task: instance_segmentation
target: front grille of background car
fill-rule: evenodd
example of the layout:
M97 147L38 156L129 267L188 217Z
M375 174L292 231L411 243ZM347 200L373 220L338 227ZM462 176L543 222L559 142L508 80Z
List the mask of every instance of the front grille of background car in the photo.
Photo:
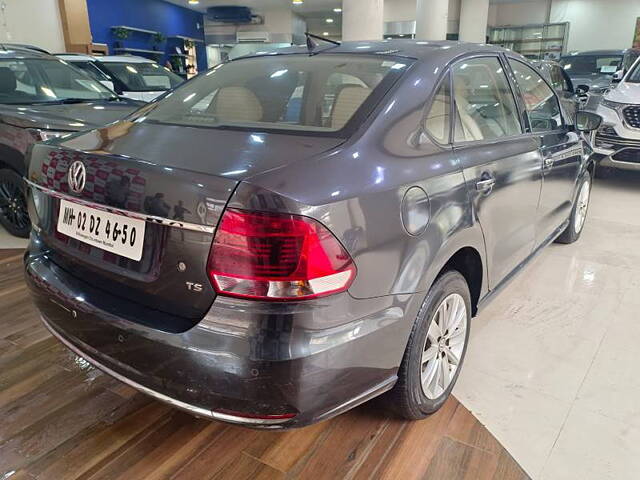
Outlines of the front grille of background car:
M601 148L617 151L625 147L635 147L640 148L640 139L623 138L618 135L613 127L609 125L603 125L597 132L595 139L595 146Z
M623 109L623 113L625 120L630 127L636 128L640 128L640 106L628 106Z
M615 161L631 163L640 163L640 149L626 148L614 154L611 158Z

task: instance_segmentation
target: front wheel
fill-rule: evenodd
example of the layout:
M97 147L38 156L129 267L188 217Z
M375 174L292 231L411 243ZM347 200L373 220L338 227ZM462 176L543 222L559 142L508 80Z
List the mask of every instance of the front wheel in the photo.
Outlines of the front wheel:
M556 241L563 244L568 244L573 243L580 238L587 216L590 199L591 187L591 176L587 173L581 181L577 197L570 215L569 224Z
M0 224L6 228L12 235L24 238L28 238L31 227L23 185L22 178L12 170L8 169L0 169Z
M451 270L440 276L429 291L416 320L398 374L398 381L386 398L389 407L403 417L409 419L421 419L438 410L449 396L458 377L465 355L469 337L469 325L471 317L471 299L468 286L464 278L459 272Z

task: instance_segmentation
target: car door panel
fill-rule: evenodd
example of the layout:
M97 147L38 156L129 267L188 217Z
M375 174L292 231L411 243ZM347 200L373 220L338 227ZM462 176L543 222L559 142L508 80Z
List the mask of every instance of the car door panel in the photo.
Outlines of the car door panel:
M537 244L543 243L549 235L553 234L561 224L569 218L571 211L573 199L573 194L581 165L583 152L582 145L578 134L564 129L558 132L551 132L540 136L541 152L543 160L543 179L542 192L538 216L538 231L536 235Z
M523 133L519 112L513 92L505 74L504 65L495 57L459 61L453 68L455 108L454 151L461 164L476 221L480 224L484 236L488 267L489 288L493 289L532 253L535 240L535 221L540 197L542 160L537 139Z
M474 212L481 225L484 236L489 270L489 287L494 288L515 268L533 252L535 237L535 218L539 202L541 185L541 159L536 139L529 137L523 137L494 143L455 149L456 153L461 163Z
M563 114L557 92L534 69L517 59L509 59L510 67L513 73L517 89L522 95L532 137L536 137L542 161L542 188L539 207L536 218L536 245L544 243L568 218L571 212L573 196L582 158L582 148L578 134L571 131Z

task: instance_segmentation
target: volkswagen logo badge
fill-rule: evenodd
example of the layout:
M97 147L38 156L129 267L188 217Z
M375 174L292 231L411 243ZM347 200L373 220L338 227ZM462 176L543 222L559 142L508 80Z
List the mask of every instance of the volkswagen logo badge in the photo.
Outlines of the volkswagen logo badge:
M80 193L84 190L86 179L86 169L84 165L81 161L74 161L70 166L68 172L68 183L71 190L76 193Z

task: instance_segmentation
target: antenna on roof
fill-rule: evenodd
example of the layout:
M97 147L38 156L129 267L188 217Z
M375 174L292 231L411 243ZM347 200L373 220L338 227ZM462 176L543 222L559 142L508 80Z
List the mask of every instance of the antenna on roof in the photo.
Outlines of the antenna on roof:
M337 41L329 39L328 38L316 35L309 32L305 32L306 40L306 45L310 55L316 54L320 52L313 51L318 47L319 43L314 40L318 40L332 44L335 46L341 45L341 43Z

